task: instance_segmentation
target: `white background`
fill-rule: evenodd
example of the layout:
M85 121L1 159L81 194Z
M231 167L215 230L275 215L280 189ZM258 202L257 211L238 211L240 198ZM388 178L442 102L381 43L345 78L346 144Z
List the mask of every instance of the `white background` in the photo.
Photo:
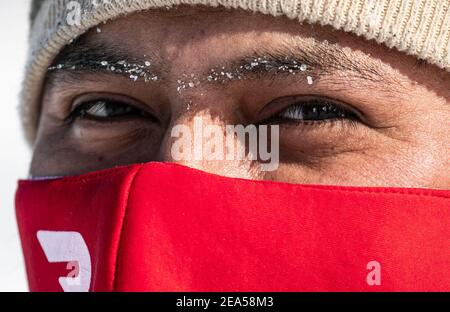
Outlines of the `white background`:
M30 159L30 150L25 143L21 130L18 112L18 96L23 75L23 70L27 53L28 19L30 0L0 0L0 89L1 93L0 120L0 208L0 291L28 291L26 280L22 254L18 235L14 209L14 196L17 180L21 178L26 178Z

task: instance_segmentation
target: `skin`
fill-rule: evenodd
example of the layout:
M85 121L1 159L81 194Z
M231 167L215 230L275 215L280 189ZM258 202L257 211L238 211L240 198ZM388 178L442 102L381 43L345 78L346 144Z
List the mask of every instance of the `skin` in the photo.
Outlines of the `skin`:
M280 127L280 163L277 171L261 172L257 161L177 161L184 165L225 176L299 183L362 186L421 187L449 189L450 185L449 165L450 127L450 74L444 70L387 47L326 27L304 24L282 17L278 18L239 11L227 11L219 9L180 7L174 10L150 11L123 17L94 29L72 45L71 49L99 45L107 53L121 51L129 61L151 59L149 74L158 76L158 81L146 82L99 70L54 70L49 73L43 94L39 126L30 173L34 176L58 176L75 175L121 165L153 161L172 161L171 148L174 141L170 130L176 125L184 124L192 128L194 117L202 117L204 124L224 125L277 123ZM229 61L259 54L300 55L308 65L308 71L295 73L249 74L240 79L208 84L207 73L212 69L230 68ZM320 120L279 119L280 114L289 107L305 101L306 95L322 101L327 98L357 118L335 118ZM70 118L71 112L83 102L103 99L112 99L146 112L103 120L82 117ZM201 83L180 91L178 80L189 82L191 75ZM68 53L54 63L77 64L78 60L67 57ZM313 84L308 84L306 76L313 77Z

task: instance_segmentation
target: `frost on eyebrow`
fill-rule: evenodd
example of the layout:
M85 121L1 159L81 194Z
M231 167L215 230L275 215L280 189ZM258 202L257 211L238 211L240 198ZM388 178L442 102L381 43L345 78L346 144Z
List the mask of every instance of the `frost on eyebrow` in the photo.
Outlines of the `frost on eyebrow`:
M268 73L288 73L294 75L299 72L303 72L307 71L308 67L307 65L296 60L288 57L287 56L280 60L267 56L261 56L263 57L250 58L246 58L231 70L227 70L225 66L211 69L207 77L208 82L223 82L227 80L244 79L250 74L262 74L263 72Z
M322 79L332 84L343 85L354 79L359 83L362 79L378 86L382 83L391 87L395 84L383 72L378 66L351 56L338 45L325 40L321 42L316 41L310 42L294 41L290 42L279 42L273 46L256 47L252 53L218 63L199 72L185 72L176 77L170 77L178 93L207 84L215 84L222 85L235 81L251 79L272 79L281 74L296 75L309 86ZM80 71L99 73L119 74L135 82L139 81L150 82L162 82L167 81L169 64L164 63L159 54L151 54L151 57L143 56L137 56L116 43L97 41L93 42L81 38L72 43L62 51L49 69L49 73L60 70L74 73L70 78L82 79L75 74Z
M177 79L177 92L180 93L185 90L196 87L204 83L211 84L217 84L221 85L236 81L249 79L255 77L262 79L269 76L279 74L288 74L292 75L303 74L308 84L311 85L313 82L312 76L307 75L312 69L305 64L292 58L287 57L279 58L275 58L271 56L259 56L255 57L246 57L238 61L231 64L216 67L212 68L203 75L188 74L184 73L181 78Z
M91 42L84 37L80 37L67 46L56 58L48 69L47 79L53 73L59 71L73 73L82 72L97 73L101 72L111 74L115 74L123 76L133 81L155 82L160 80L160 74L156 69L160 67L155 64L152 56L143 55L131 55L125 52L119 45L106 43L99 41Z
M151 61L147 60L140 64L139 63L129 62L125 60L121 60L112 62L105 60L85 60L82 62L77 61L71 62L69 61L52 66L48 68L49 72L58 70L73 71L89 70L94 71L103 71L123 75L136 82L140 79L144 80L144 82L159 81L159 76L151 71Z
M359 82L364 81L372 84L388 86L392 87L395 83L394 79L390 79L378 65L369 61L360 59L348 54L342 47L335 43L331 43L326 40L320 41L315 40L282 42L275 46L269 47L259 47L251 56L244 56L234 60L224 61L224 66L215 66L201 76L192 76L186 73L183 78L189 78L178 80L177 92L196 87L199 83L225 84L237 80L274 78L276 76L288 74L293 76L297 75L309 85L313 85L315 81L324 79L330 83L338 85L346 85L351 79Z
M210 69L206 74L200 76L193 73L183 73L180 77L176 79L176 91L180 94L186 90L198 87L203 83L212 83L223 84L231 82L235 80L244 80L252 76L264 76L284 73L294 75L301 73L305 73L306 82L310 85L314 84L311 72L306 76L310 69L307 65L287 56L281 59L277 59L267 56L251 58L249 57L240 60L238 65L234 64ZM49 72L61 70L66 71L79 71L86 70L98 72L106 72L123 75L135 82L142 79L145 82L155 82L161 79L151 70L152 62L149 58L140 64L123 60L115 61L107 61L106 58L88 59L84 58L74 61L68 60L64 63L59 63L48 68Z

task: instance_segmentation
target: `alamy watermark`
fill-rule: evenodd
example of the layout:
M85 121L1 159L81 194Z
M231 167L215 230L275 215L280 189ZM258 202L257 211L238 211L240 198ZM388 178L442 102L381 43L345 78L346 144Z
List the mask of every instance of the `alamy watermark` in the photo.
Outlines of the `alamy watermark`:
M171 149L171 155L174 160L179 161L256 161L260 162L260 167L262 171L274 171L278 169L280 156L279 147L279 125L226 125L225 128L218 125L204 124L202 117L195 117L193 121L193 128L186 125L175 125L172 129L171 136L174 140Z
M82 19L87 19L88 15L93 13L83 9L83 7L80 1L70 1L66 6L66 21L69 26L80 26ZM92 0L91 3L94 9L102 6L106 6L111 4L111 0Z

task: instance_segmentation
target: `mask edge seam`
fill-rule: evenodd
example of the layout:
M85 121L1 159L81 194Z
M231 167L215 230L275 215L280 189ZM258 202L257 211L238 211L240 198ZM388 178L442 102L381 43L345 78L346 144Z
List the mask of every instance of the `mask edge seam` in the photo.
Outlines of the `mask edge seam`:
M129 200L131 196L131 190L136 180L137 176L143 169L145 165L140 165L132 174L125 193L125 198L123 204L124 210L120 220L120 227L119 232L118 243L116 249L115 259L114 264L113 277L111 283L111 292L116 292L117 290L118 268L119 256L122 244L123 232L125 224L127 217Z

